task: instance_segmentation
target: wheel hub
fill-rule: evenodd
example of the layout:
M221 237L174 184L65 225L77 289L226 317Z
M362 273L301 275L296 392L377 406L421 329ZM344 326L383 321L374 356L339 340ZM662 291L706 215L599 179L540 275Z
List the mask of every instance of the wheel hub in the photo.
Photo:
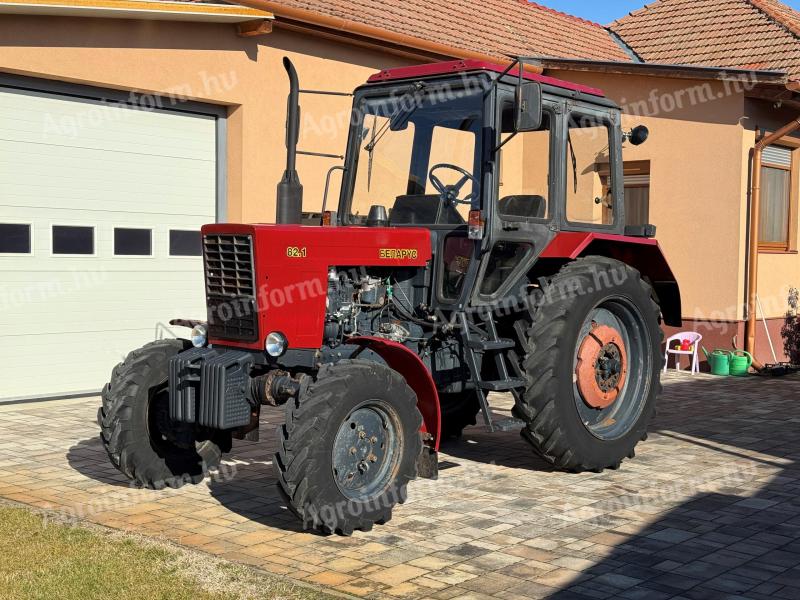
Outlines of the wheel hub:
M627 356L624 343L620 334L616 329L606 325L599 325L593 322L590 330L582 342L578 352L578 357L575 371L577 387L585 404L592 408L603 409L614 403L623 389L627 372Z
M382 486L388 474L387 467L393 458L393 446L395 436L391 422L383 415L381 410L368 406L355 410L341 425L334 442L333 457L334 477L343 494L354 499L363 499Z

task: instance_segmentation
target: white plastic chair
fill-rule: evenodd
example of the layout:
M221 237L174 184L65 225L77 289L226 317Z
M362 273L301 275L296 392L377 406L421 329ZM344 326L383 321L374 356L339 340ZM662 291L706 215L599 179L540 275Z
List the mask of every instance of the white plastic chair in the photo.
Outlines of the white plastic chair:
M680 360L682 355L691 356L690 360L691 374L699 373L699 365L698 354L703 336L695 332L681 332L672 336L667 340L664 358L664 372L667 372L669 356L674 354L675 358L675 367L679 372L681 369ZM692 350L681 350L673 348L676 342L682 344L684 340L690 340Z

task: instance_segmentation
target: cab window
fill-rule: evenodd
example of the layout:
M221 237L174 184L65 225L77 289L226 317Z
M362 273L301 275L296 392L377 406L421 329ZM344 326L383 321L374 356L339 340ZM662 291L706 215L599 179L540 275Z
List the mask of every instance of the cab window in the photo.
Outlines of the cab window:
M613 197L613 168L607 178L601 175L604 166L610 164L610 150L613 130L608 120L592 115L572 113L569 119L569 131L566 158L566 221L573 223L600 225L607 225L613 222L613 215L610 210Z
M542 127L537 131L520 133L508 138L512 132L513 114L513 104L504 105L502 118L503 128L503 140L508 139L499 152L500 167L498 212L501 218L513 220L528 219L545 219L550 216L551 118L546 111L543 116Z

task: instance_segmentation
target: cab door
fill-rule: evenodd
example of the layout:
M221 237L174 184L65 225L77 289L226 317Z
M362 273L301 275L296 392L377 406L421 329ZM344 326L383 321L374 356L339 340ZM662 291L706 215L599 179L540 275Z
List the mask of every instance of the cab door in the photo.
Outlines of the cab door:
M620 158L622 142L618 110L575 102L567 102L563 128L566 144L564 209L559 228L566 231L597 231L620 234L624 233L625 218L624 211L622 162Z
M555 158L563 153L557 133L562 122L563 101L552 97L543 99L543 114L541 127L536 131L513 133L514 107L514 88L502 86L498 89L496 110L497 110L496 144L500 148L494 153L495 167L494 193L485 195L488 205L484 207L489 228L476 287L473 294L473 303L479 305L491 304L517 291L520 282L543 250L555 235L558 220L559 192L556 182L562 179L563 165Z

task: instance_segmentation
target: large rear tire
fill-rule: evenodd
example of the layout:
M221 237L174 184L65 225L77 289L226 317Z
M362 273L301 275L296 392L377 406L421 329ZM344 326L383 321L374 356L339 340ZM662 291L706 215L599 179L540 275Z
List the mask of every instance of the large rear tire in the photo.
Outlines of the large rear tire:
M192 426L172 423L169 419L168 404L168 366L170 358L191 346L187 341L171 339L153 342L128 354L125 360L113 369L111 379L102 391L102 405L98 413L98 422L101 427L101 440L112 463L121 472L140 486L152 489L177 488L189 483L200 483L211 468L216 468L220 463L223 452L230 451L231 436L224 432L212 432L209 439L198 439Z
M659 325L659 306L654 302L651 288L632 267L612 259L594 256L576 260L562 268L534 297L527 337L527 353L522 365L530 381L513 413L527 424L521 433L541 456L558 468L576 472L618 468L624 458L632 458L636 444L644 438L655 411L656 398L660 394L661 348L662 335Z
M357 529L368 531L376 524L390 521L393 506L406 500L407 484L417 475L417 460L422 451L421 417L415 394L399 374L385 366L367 361L349 360L321 367L315 381L298 398L286 404L286 423L278 429L279 447L274 460L279 486L291 508L307 527L327 533L350 535Z

